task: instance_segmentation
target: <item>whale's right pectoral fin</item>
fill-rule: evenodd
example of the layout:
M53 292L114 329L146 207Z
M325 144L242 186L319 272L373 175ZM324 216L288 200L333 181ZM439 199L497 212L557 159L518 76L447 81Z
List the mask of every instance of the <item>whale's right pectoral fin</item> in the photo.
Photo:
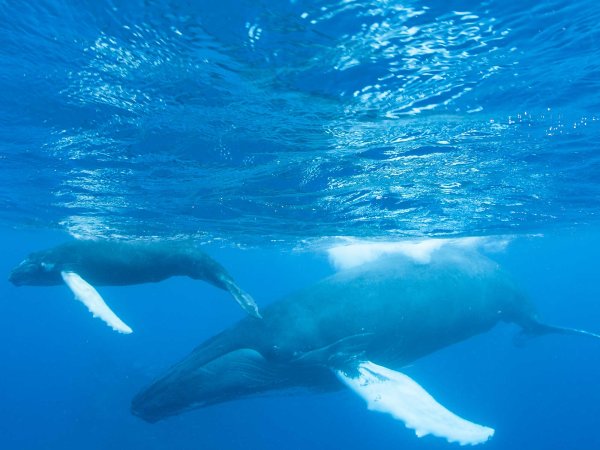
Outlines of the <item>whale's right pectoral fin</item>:
M87 307L94 317L98 317L117 332L128 334L132 333L132 329L127 325L109 308L95 288L84 280L77 274L78 273L62 271L61 275L64 281L74 294L76 299L80 301Z
M493 429L470 422L456 415L440 404L418 384L406 375L369 362L362 362L357 367L357 373L349 375L341 371L336 372L340 380L368 402L368 409L391 414L394 418L403 421L407 428L413 429L418 437L430 434L447 439L450 442L457 442L461 445L474 445L486 442L494 433Z

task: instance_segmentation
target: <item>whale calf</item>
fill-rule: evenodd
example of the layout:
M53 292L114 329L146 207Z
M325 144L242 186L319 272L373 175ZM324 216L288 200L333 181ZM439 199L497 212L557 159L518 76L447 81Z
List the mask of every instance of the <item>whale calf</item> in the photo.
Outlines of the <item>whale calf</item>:
M275 391L303 388L319 392L347 387L365 399L370 409L390 414L421 436L430 434L463 444L479 444L487 441L495 431L491 428L470 422L447 410L413 380L399 371L404 366L435 351L489 330L500 322L512 322L521 327L523 333L533 336L554 332L599 337L586 331L544 325L538 319L533 306L495 262L476 253L439 250L427 265L402 257L385 258L361 267L342 271L302 291L263 309L263 320L244 319L229 329L206 341L132 400L131 412L150 423L197 408Z
M253 317L260 317L257 306L251 296L239 288L233 279L221 265L209 256L192 245L172 242L134 242L99 240L86 240L69 242L47 250L32 253L11 272L9 279L15 285L49 286L65 283L73 292L78 300L82 301L94 315L100 318L118 332L131 333L132 331L108 306L94 287L106 285L128 285L161 281L173 276L183 276L205 281L217 287L228 291L245 311Z

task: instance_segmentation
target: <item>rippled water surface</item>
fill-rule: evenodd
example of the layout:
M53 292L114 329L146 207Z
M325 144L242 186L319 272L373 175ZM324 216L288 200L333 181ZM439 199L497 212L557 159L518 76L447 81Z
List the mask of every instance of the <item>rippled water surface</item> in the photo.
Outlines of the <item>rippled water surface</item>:
M54 0L34 2L0 1L0 84L4 95L0 107L0 218L8 226L61 227L78 236L194 236L201 240L222 239L236 243L297 242L330 236L432 236L532 232L597 222L599 199L599 161L600 7L593 1L502 2L332 1L249 1L75 2Z

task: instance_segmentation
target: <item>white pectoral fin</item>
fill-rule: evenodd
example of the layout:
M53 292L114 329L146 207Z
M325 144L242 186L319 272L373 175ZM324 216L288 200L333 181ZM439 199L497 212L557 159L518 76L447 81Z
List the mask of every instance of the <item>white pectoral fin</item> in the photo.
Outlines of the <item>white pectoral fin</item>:
M87 307L94 317L98 317L117 332L128 334L132 333L132 329L121 320L109 307L104 301L100 295L93 286L88 283L76 273L63 271L61 274L64 281L74 294L76 299L80 301Z
M395 418L404 422L407 428L413 429L418 437L430 434L447 439L450 442L457 442L461 445L474 445L486 442L494 433L494 429L470 422L456 415L440 404L416 382L406 375L375 364L371 362L363 362L358 365L358 375L352 378L341 371L336 372L339 378L343 382L366 401L369 409L390 414Z

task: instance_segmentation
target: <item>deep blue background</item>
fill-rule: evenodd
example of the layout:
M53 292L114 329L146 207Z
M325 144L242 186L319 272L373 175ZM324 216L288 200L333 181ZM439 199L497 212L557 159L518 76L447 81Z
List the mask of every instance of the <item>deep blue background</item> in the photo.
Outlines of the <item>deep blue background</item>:
M447 442L429 437L419 440L399 422L380 414L367 411L363 402L348 391L325 395L277 396L240 401L204 409L149 425L129 414L129 400L141 388L202 341L241 317L241 310L224 293L204 283L175 278L158 284L100 289L107 301L135 331L127 337L113 332L76 302L66 287L14 287L7 282L0 283L0 351L2 355L0 419L0 445L7 449L104 449L108 448L153 449L332 448L397 447L414 449L447 448ZM598 387L600 342L585 338L552 336L531 340L521 349L512 344L517 328L502 324L491 332L427 357L405 370L446 406L467 418L496 428L497 434L485 447L492 449L595 449L600 445L597 429L600 400ZM590 229L575 234L516 239L505 252L494 255L531 295L547 322L600 331L600 288L597 282L597 250L600 245L600 234ZM228 267L237 280L263 305L332 272L324 254L210 248L206 249ZM5 231L2 237L3 256L0 271L5 274L28 252L65 240L61 233Z

